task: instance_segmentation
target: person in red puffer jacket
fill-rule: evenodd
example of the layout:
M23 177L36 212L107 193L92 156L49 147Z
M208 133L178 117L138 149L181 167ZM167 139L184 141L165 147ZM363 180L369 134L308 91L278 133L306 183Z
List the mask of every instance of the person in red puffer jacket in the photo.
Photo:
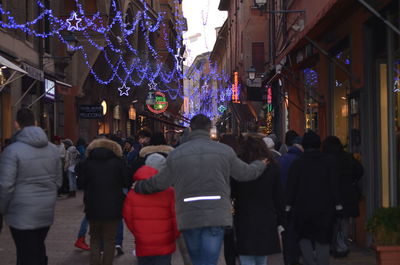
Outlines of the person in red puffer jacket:
M130 190L124 203L123 211L123 215L126 225L133 234L135 239L136 253L139 265L153 264L162 265L170 265L171 261L171 255L176 249L176 239L179 235L176 222L175 205L175 193L173 187L161 192L149 195L138 194L134 190ZM158 153L149 154L146 160L145 165L138 169L133 177L135 181L147 179L153 176L165 165L166 158L162 155Z

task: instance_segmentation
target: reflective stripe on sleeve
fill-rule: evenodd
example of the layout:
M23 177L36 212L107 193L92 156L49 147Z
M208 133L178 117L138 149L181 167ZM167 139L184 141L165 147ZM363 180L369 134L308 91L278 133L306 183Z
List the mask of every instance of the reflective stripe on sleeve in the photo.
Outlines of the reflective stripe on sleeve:
M197 196L199 197L194 197L186 198L185 197L184 202L189 202L203 200L217 200L221 199L221 196Z

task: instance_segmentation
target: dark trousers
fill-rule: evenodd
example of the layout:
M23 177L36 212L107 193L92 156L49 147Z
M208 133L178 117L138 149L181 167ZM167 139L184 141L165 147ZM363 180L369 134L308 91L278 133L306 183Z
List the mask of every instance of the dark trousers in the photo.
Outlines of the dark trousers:
M171 263L171 254L167 254L169 255L152 256L138 257L138 264L141 265L170 265Z
M225 228L224 241L224 253L225 261L227 265L235 265L236 263L236 256L237 256L236 252L235 239L234 228Z
M44 243L50 227L46 227L38 229L28 230L21 230L14 228L10 227L10 229L14 242L16 246L17 258L17 265L47 265L47 259L46 252L45 243Z
M111 265L113 264L115 245L115 239L117 232L118 225L120 220L105 221L97 220L89 220L90 228L90 245L91 249L90 258L90 265ZM101 244L103 241L103 255L101 258Z

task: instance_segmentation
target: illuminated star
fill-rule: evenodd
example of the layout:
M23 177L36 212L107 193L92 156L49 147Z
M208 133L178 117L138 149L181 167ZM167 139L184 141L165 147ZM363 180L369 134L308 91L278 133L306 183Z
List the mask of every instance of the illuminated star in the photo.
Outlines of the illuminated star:
M126 86L126 83L124 83L123 86L118 88L119 92L120 92L120 96L129 96L129 92L131 88Z
M148 83L149 90L156 90L157 86L157 84L153 81L155 80L150 80L150 83Z
M79 23L83 20L80 18L78 18L77 14L74 10L71 14L71 16L68 20L67 18L68 29L69 31L73 31L77 30L78 31L82 29L79 27Z
M180 72L182 72L182 59L183 59L181 55L181 48L178 48L177 50L177 54L174 55L176 62L176 69Z

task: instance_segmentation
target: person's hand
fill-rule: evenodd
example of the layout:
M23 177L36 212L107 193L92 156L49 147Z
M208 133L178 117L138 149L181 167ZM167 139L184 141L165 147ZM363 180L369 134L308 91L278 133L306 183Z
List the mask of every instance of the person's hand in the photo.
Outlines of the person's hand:
M270 162L268 158L265 158L261 160L265 165L268 165L269 163Z

